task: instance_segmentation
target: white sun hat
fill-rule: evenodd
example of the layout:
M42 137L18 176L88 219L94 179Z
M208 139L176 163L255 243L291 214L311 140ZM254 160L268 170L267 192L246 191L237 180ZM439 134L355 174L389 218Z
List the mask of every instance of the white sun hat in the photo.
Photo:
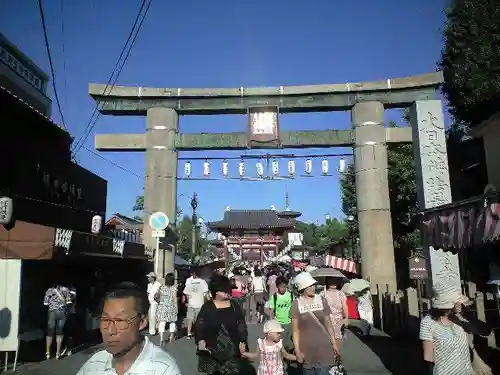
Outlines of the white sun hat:
M284 330L280 323L276 320L273 319L271 320L266 321L263 327L263 332L266 333L279 333L284 332Z
M297 288L298 292L317 283L317 280L313 278L309 272L302 272L295 276L295 277L293 282Z
M432 307L439 309L449 309L453 308L455 304L460 303L466 306L470 306L473 302L469 298L462 294L461 290L458 287L446 282L438 283L434 288L434 297L431 302Z
M317 269L317 267L311 265L307 265L305 268L305 272L309 272L309 273Z

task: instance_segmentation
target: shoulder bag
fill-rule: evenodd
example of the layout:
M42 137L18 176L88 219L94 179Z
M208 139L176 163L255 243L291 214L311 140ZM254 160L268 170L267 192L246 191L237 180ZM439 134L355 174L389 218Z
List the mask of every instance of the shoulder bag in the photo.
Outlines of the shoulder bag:
M330 368L329 373L331 375L347 375L347 372L345 368L342 363L341 358L339 353L336 353L335 364ZM313 319L320 327L327 336L331 342L331 336L330 335L324 325L325 324L322 324L314 313L310 311L309 313L310 315ZM333 342L330 343L332 343L332 347L333 346Z

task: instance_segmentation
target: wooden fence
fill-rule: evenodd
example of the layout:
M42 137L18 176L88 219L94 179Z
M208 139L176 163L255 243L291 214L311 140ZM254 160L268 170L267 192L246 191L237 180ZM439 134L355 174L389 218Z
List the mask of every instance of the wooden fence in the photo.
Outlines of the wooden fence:
M372 290L372 294L374 309L374 323L375 327L380 329L393 337L411 337L418 338L420 321L421 317L426 315L430 308L430 300L425 298L418 300L417 289L413 288L409 288L405 290L399 290L394 294L389 293L386 285L376 285L375 294ZM474 283L468 283L464 285L464 293L475 303L468 309L476 318L489 324L493 330L489 337L485 338L483 341L489 348L500 348L500 300L499 296L491 293L482 293L477 291Z

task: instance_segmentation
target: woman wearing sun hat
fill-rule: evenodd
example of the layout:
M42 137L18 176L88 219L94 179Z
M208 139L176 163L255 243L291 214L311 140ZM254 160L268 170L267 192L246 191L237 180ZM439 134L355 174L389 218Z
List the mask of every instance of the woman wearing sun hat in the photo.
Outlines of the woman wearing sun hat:
M292 335L295 352L298 361L303 363L303 371L304 375L327 375L332 367L337 366L340 362L338 349L330 317L331 311L326 299L315 293L315 284L318 282L307 272L303 272L294 277L294 283L299 293L299 297L293 301L291 310L292 328Z
M471 360L471 351L468 333L482 334L475 324L462 316L462 307L471 305L472 301L462 294L457 286L447 283L442 283L435 286L434 291L435 296L432 301L432 307L430 313L422 319L420 326L420 338L423 343L423 350L424 360L428 366L429 374L440 375L476 375Z

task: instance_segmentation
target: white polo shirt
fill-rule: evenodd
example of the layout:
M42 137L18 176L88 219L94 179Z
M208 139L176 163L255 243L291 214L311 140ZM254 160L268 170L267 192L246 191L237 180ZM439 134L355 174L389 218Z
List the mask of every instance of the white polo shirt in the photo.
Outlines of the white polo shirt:
M140 354L132 366L125 374L130 375L182 375L175 360L171 355L152 343L145 336L145 342L144 347ZM102 350L91 357L78 371L77 375L97 375L104 374L108 375L117 374L112 364L112 355L105 350Z

